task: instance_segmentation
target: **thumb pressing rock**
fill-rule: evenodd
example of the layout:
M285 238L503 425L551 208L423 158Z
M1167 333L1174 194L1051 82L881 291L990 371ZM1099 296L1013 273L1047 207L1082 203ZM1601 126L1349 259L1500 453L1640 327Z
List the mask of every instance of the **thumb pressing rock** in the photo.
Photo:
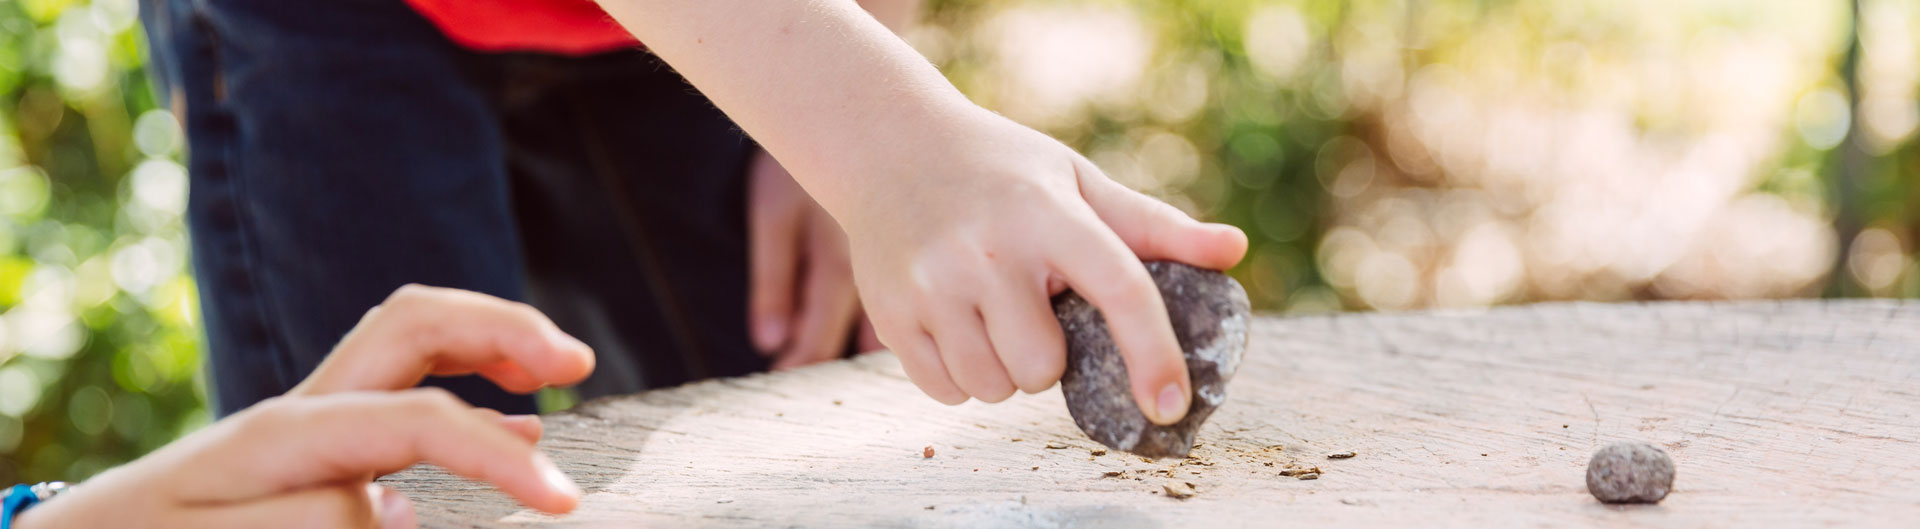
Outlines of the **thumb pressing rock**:
M1247 343L1250 302L1241 284L1222 273L1166 260L1145 264L1163 297L1192 381L1191 406L1183 420L1169 426L1156 425L1147 419L1131 394L1127 370L1101 313L1084 299L1069 290L1054 299L1054 310L1066 337L1068 351L1067 368L1061 382L1068 408L1076 424L1091 438L1111 448L1153 458L1186 456L1193 446L1194 436L1211 412L1226 400L1226 385L1237 369Z

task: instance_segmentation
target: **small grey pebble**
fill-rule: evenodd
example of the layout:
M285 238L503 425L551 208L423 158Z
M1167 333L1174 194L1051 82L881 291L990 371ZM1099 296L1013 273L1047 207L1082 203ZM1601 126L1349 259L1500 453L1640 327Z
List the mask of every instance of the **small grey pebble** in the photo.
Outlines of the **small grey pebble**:
M1073 421L1093 439L1109 447L1148 457L1183 457L1193 449L1195 434L1210 414L1225 401L1226 386L1236 370L1247 343L1250 303L1243 287L1226 274L1174 262L1158 261L1144 264L1162 294L1177 339L1183 351L1192 384L1191 406L1183 421L1167 427L1150 423L1134 401L1125 366L1100 311L1071 290L1054 298L1054 312L1064 332L1068 348L1067 369L1060 384Z
M1648 443L1632 442L1614 444L1601 449L1594 454L1587 469L1586 481L1589 492L1597 499L1606 503L1658 503L1670 492L1675 475L1674 463L1664 450Z

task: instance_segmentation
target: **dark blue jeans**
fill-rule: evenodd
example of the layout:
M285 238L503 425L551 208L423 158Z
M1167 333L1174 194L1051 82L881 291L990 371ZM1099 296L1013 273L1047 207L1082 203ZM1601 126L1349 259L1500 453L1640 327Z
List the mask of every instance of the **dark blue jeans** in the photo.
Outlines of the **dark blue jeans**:
M600 366L581 392L590 397L765 369L747 341L744 167L751 144L712 104L651 55L637 49L588 57L475 53L452 44L399 0L154 0L142 2L159 90L185 124L190 146L189 227L204 311L215 407L222 416L284 392L304 378L363 313L405 282L460 288L530 302L597 350ZM473 403L511 413L532 412L531 397L510 395L472 377L434 381Z

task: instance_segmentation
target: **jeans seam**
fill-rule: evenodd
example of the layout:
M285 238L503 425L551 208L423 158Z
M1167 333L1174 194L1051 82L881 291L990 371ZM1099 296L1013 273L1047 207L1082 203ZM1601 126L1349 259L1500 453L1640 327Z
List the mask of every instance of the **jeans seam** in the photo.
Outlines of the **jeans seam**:
M268 303L270 295L262 283L258 271L261 265L256 238L249 228L252 219L250 209L245 206L247 195L239 153L244 142L238 118L227 104L228 97L224 85L227 75L221 39L204 2L195 2L195 22L207 43L210 79L206 79L207 101L212 107L205 115L224 114L229 122L217 147L217 159L225 168L223 187L229 196L235 222L231 230L239 248L235 269L250 289L251 298L245 311L264 333L262 346L266 349L255 354L265 354L278 387L292 387L295 383L290 349L275 330L277 320L273 318ZM231 345L250 346L243 334L238 341L230 339ZM239 329L245 332L252 331L250 327Z

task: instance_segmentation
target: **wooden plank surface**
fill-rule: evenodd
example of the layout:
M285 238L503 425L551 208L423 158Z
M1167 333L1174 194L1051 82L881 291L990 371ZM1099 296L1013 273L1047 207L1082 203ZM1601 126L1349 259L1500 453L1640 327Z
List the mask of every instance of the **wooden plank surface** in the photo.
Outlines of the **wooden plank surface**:
M1920 305L1874 301L1725 303L1559 304L1452 313L1357 314L1259 320L1227 403L1204 428L1194 460L1150 462L1116 452L1098 455L1068 417L1057 389L995 405L942 406L918 393L890 355L874 355L788 373L716 381L588 403L548 418L544 448L588 492L578 512L558 518L525 511L495 492L426 466L383 479L413 497L425 527L1248 527L1293 526L1920 527ZM1584 492L1584 467L1594 448L1620 440L1643 440L1666 447L1679 467L1674 493L1658 506L1605 506ZM1278 475L1289 463L1322 468L1322 478L1308 482ZM1187 499L1169 498L1163 483L1191 482L1199 494ZM1327 460L1324 453L1357 450L1353 459Z

